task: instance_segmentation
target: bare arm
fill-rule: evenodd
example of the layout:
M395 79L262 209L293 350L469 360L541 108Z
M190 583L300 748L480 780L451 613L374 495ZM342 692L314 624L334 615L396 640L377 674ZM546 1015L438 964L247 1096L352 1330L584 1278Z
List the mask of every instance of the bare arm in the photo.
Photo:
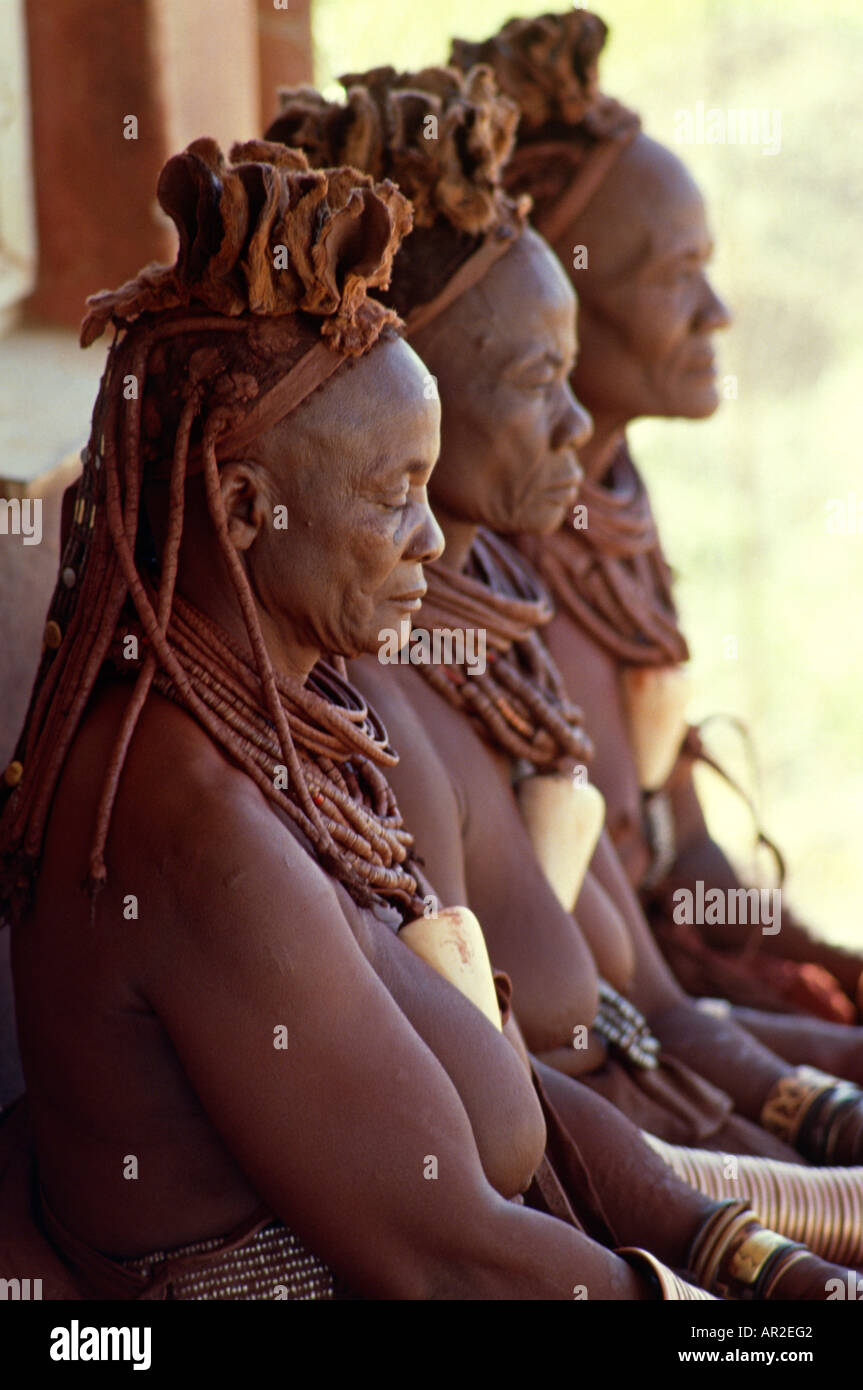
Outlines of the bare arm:
M629 925L636 954L636 974L631 998L644 1012L665 1049L733 1097L739 1113L758 1121L767 1094L779 1079L791 1070L788 1064L731 1021L712 1017L700 1011L675 981L658 948L637 899L605 834L600 841L591 866Z
M584 1161L617 1244L646 1247L675 1269L684 1269L688 1251L697 1232L713 1207L713 1201L678 1178L671 1169L645 1142L638 1128L606 1099L541 1062L533 1062L549 1100Z
M185 845L182 860L165 866L164 880L179 894L183 922L148 942L149 977L142 981L212 1122L269 1207L357 1289L373 1297L570 1298L574 1285L586 1283L593 1297L645 1297L645 1286L622 1261L565 1225L502 1200L485 1180L466 1113L449 1077L405 1018L357 945L330 885L291 837L273 832L273 818L253 788L243 797L223 798L217 813L204 811L194 864ZM288 1028L288 1049L274 1047L274 1028ZM437 1180L423 1176L428 1156L437 1158Z
M389 775L405 819L411 827L428 873L439 892L455 894L461 891L483 926L494 967L506 971L513 980L515 1009L526 1039L534 1051L571 1044L574 1024L591 1025L597 1008L596 969L589 949L570 915L560 907L540 868L501 769L462 715L449 709L416 672L382 668L365 658L353 666L362 690L367 691L384 718L392 740L402 751L402 763Z
M732 1012L735 1022L790 1063L811 1065L863 1086L863 1029L796 1014L775 1014L737 1006Z

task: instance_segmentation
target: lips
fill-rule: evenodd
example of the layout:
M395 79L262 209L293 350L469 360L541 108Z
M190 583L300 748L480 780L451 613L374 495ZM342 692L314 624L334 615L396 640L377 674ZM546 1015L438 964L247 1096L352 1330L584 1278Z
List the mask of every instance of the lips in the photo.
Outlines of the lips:
M548 487L544 490L546 494L554 496L568 496L576 492L582 483L584 475L582 468L577 462L574 466L556 480L552 481Z
M427 586L422 587L404 594L392 596L388 601L402 607L414 610L419 609L423 598L427 591Z

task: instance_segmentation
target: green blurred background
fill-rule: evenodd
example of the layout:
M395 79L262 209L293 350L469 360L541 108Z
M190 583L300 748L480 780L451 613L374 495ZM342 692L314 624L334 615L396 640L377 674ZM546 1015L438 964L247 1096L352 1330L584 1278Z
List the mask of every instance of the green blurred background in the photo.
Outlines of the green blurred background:
M857 418L863 396L859 224L863 183L863 7L858 0L663 0L609 0L599 11L612 30L602 67L604 89L640 110L647 132L673 146L688 163L705 193L717 245L713 281L736 315L720 346L720 378L737 377L737 392L709 422L644 421L632 430L633 449L651 487L669 558L678 573L678 598L693 651L694 715L731 710L749 723L757 749L759 801L765 825L787 854L789 899L832 939L863 945L861 838L863 779L859 708L863 682L860 606L863 595L863 480ZM445 60L451 34L478 40L512 17L544 12L494 0L409 7L400 0L377 0L363 7L343 0L315 0L313 8L317 84L326 88L342 72L384 63L408 69ZM782 149L773 156L752 145L674 145L675 111L707 107L780 111ZM712 826L743 868L752 867L751 822L735 798L708 772L701 782ZM738 742L717 729L712 745L743 778L748 775ZM829 503L852 497L851 531L837 535L828 530Z

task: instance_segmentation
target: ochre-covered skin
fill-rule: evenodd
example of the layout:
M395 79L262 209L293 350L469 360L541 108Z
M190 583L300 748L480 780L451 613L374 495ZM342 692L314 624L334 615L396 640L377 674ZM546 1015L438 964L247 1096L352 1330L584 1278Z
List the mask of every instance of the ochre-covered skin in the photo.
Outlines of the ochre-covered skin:
M596 484L606 478L629 423L640 416L708 417L718 405L712 336L730 321L705 274L712 247L703 201L687 170L671 152L641 133L620 155L580 218L559 240L556 249L564 268L572 267L572 245L589 246L589 268L568 273L579 294L579 356L571 382L594 418L594 435L579 453L588 478ZM597 750L591 771L607 800L609 828L632 884L640 885L650 862L624 684L626 664L559 604L545 636L573 696L583 708ZM662 910L670 915L673 888L693 886L696 880L727 890L741 885L732 867L709 833L694 789L691 758L682 753L667 788L676 817L678 858L661 887ZM863 1079L859 1034L812 1020L802 1020L802 1038L795 1023L747 1009L740 1020L790 1061L808 1060L856 1081ZM759 948L796 961L813 961L831 970L854 1000L863 960L813 939L783 906L782 933L761 938ZM746 927L702 928L714 946L730 948L744 944ZM526 537L526 553L539 555L542 543Z
M473 1007L401 945L393 931L331 882L243 773L231 767L187 715L155 695L147 705L125 770L110 838L110 873L91 929L80 879L105 763L128 687L101 691L75 743L53 811L34 913L17 931L14 950L20 1024L43 1180L54 1210L74 1231L111 1255L168 1247L228 1230L258 1205L249 1178L289 1223L296 1215L312 1240L339 1190L310 1161L323 1131L337 1148L357 1141L346 1118L357 1105L368 1115L360 1130L385 1153L402 1151L407 1189L436 1194L407 1155L458 1146L461 1117L421 1136L425 1122L397 1115L384 1086L375 1126L375 1091L342 1062L354 1056L367 1076L404 1074L405 1095L448 1097L448 1081L423 1048L392 1002L400 998L433 1052L435 1034L461 1089L482 1163L505 1197L523 1189L542 1151L543 1124L522 1066ZM423 503L424 485L437 451L437 405L422 405L421 366L403 344L391 342L343 374L305 411L301 425L319 442L326 430L333 455L280 473L292 526L289 546L260 521L263 495L254 482L257 465L226 470L224 489L235 543L245 553L257 588L268 643L279 668L299 676L315 661L322 633L349 652L370 641L381 622L405 616L404 595L422 583L420 564L438 552L440 535ZM208 534L193 479L179 588L196 605L238 635L225 576ZM411 506L398 508L408 464L414 469ZM123 1154L137 1155L140 1179L123 1179ZM271 1045L278 1023L290 1030L287 1054ZM139 919L124 919L124 901L134 892ZM374 403L380 392L388 401L386 427ZM366 1254L346 1258L359 1277ZM345 1185L352 1188L350 1155L344 1150ZM265 1117L269 1138L265 1145L255 1116ZM348 440L365 440L348 462ZM37 962L52 961L51 986ZM294 429L286 453L302 444ZM363 1228L357 1211L345 1227Z
M593 728L598 750L594 773L607 798L611 831L633 884L641 886L650 857L634 764L660 761L633 733L621 710L620 671L628 662L651 668L687 660L686 641L677 627L670 580L643 483L626 454L625 426L639 416L706 418L718 405L711 338L729 317L704 275L712 244L698 190L678 157L642 134L638 114L602 90L598 68L609 30L600 16L579 8L509 21L484 41L453 40L450 62L462 72L479 63L490 65L500 89L520 109L517 144L503 175L509 194L533 198L532 222L552 243L580 296L579 323L582 349L572 383L595 419L595 434L584 455L588 475L580 500L590 511L590 532L578 532L579 545L567 545L565 531L540 547L534 535L522 540L572 621L559 618L558 655L590 714L602 710L606 729ZM782 933L758 939L756 957L734 958L749 934L746 925L701 929L712 953L690 932L670 927L674 890L701 883L727 891L741 887L735 871L708 831L691 776L697 741L691 734L663 792L662 820L674 817L678 854L671 873L651 867L651 911L667 952L689 992L717 994L779 1012L788 1007L847 1024L863 1011L863 956L826 945L813 937L784 904ZM848 1038L807 1023L805 1044L822 1063L858 1075L860 1062L847 1059ZM800 1050L788 1021L747 1010L740 1018L796 1061Z
M572 1048L574 1027L591 1025L597 1005L595 951L604 974L628 990L650 1018L669 1051L733 1094L739 1112L756 1120L768 1090L783 1073L785 1064L734 1029L692 1009L663 964L610 843L603 837L575 912L584 935L557 901L538 865L511 791L509 760L479 738L465 717L442 700L410 666L387 667L365 658L359 677L405 753L393 780L406 819L416 827L431 878L450 901L466 901L482 921L495 967L507 970L515 985L515 1009L530 1047L574 1075L594 1071L602 1062L601 1047ZM540 239L529 233L482 280L417 337L417 345L437 379L444 411L441 459L432 480L433 505L448 541L443 563L459 569L466 560L476 523L486 515L500 532L553 528L568 500L564 488L552 493L587 425L565 384L575 347L571 323L572 301L559 268ZM425 746L445 761L455 811L439 816L440 799L425 795L425 778L413 774ZM786 1158L789 1152L770 1137L742 1126L733 1143ZM405 714L403 694L418 715L426 735L420 739Z

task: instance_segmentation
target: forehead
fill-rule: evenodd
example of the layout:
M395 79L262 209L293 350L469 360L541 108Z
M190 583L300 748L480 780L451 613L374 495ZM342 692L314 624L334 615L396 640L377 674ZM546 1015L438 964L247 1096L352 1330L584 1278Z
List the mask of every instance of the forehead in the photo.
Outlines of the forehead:
M682 255L707 255L712 249L712 241L707 222L704 203L697 191L689 199L680 201L668 207L663 218L650 221L645 225L647 261L653 263Z
M470 327L481 336L483 348L496 357L547 344L566 348L574 338L576 314L575 294L555 255L540 236L528 228L517 242L459 302L461 325Z
M636 277L661 260L684 254L708 255L711 247L703 199L688 169L672 151L641 133L622 153L570 232L575 241L588 244L590 256L590 273L585 276L584 289L589 294L592 282Z
M622 157L614 176L617 185L615 203L618 217L629 224L632 236L640 241L651 260L691 250L702 250L709 239L704 201L696 184L685 165L672 151L642 135Z
M326 474L331 477L364 476L411 459L432 463L437 454L440 408L435 391L427 390L428 371L414 351L402 340L381 341L363 358L346 362L320 391L285 424L293 428L293 443L302 445L306 456L327 462Z

